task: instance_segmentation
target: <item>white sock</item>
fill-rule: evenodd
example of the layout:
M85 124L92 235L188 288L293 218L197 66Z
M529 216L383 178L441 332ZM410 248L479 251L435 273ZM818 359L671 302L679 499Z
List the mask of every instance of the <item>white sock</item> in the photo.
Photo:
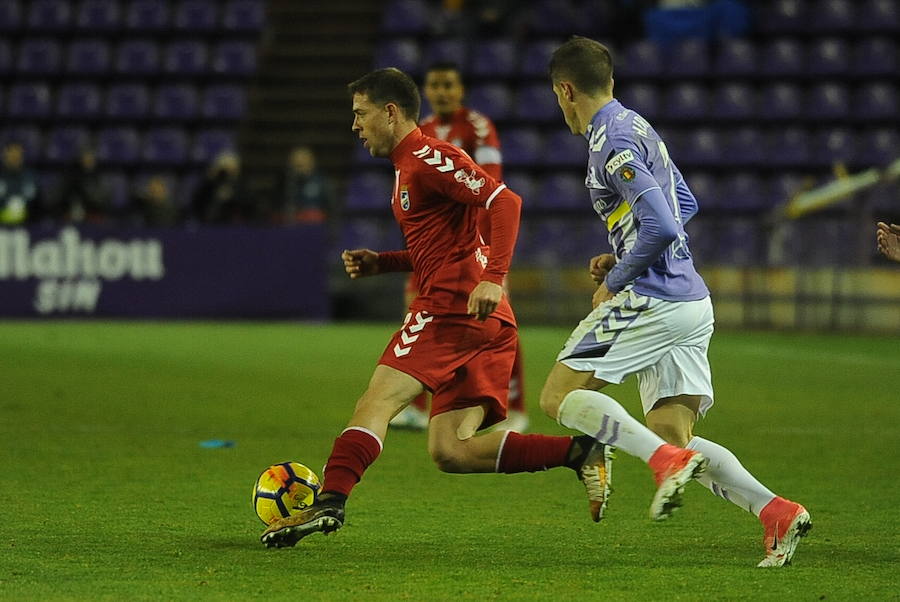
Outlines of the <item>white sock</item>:
M761 511L776 495L765 487L748 471L743 466L735 455L729 450L714 442L694 436L686 447L701 452L709 461L708 468L697 480L717 495L758 516Z
M646 462L665 441L633 417L614 399L600 392L587 390L574 390L567 394L560 405L558 413L558 423L591 436L603 443L613 446L641 459Z

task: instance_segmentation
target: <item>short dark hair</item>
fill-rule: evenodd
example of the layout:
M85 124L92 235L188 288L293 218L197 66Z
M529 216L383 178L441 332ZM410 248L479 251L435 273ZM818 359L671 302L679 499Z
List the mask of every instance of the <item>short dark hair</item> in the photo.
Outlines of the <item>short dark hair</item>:
M463 74L461 69L457 63L450 61L442 61L440 62L436 62L428 66L425 72L426 74L436 71L451 71L456 72L462 82Z
M370 101L378 105L393 103L399 106L409 120L418 121L421 101L418 89L414 81L405 73L398 69L391 67L374 71L348 84L348 91L350 95L361 94L367 95Z
M611 91L613 66L610 51L606 46L594 40L579 36L574 36L554 51L550 61L549 70L550 76L554 84L564 79L569 81L582 92L590 95Z

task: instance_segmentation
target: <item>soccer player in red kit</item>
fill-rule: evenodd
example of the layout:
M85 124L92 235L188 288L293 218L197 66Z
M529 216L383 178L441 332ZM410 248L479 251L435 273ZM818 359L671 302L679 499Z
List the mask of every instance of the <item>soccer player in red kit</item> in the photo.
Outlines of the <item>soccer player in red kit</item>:
M488 117L463 105L465 90L460 69L454 62L433 63L426 71L423 90L434 112L420 122L420 129L424 135L447 141L465 151L488 174L497 181L502 181L502 157L499 138L495 126ZM510 381L507 419L497 427L522 432L528 427L528 418L525 407L521 346L517 344L517 351ZM391 421L391 425L399 428L426 429L428 422L426 396L424 392ZM480 211L478 227L485 244L490 245L490 219L487 211ZM406 308L418 294L418 284L412 272L406 282L404 302ZM508 291L504 280L504 293Z
M446 142L423 135L417 124L420 99L415 83L401 71L391 68L373 72L348 85L353 101L353 130L373 156L390 156L395 168L395 185L390 205L406 239L406 250L379 253L366 249L342 252L346 271L352 279L392 271L412 271L418 276L419 291L400 330L389 341L347 427L338 437L325 467L322 492L314 504L300 513L275 522L260 537L268 547L292 546L311 532L330 532L343 527L345 501L366 469L380 455L390 419L427 388L433 395L428 437L428 451L440 470L455 473L540 471L564 465L575 470L585 484L591 501L602 504L609 490L604 471L609 461L609 449L588 436L564 437L496 431L476 436L476 431L505 419L508 385L516 348L516 320L500 286L510 262L517 234L521 201L516 194L487 174L463 152ZM490 214L493 236L490 250L480 241L476 224L479 210Z

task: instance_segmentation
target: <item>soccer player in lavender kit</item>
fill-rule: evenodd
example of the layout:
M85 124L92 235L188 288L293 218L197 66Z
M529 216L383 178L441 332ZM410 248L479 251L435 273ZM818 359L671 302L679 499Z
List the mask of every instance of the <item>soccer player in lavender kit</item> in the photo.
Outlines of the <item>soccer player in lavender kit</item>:
M590 39L575 37L556 50L551 58L550 77L567 125L573 134L585 136L590 150L586 182L593 208L607 226L614 253L591 258L590 272L599 285L593 297L593 310L571 334L548 377L541 395L541 408L561 423L647 460L653 469L657 460L649 454L662 441L703 453L710 465L697 479L715 494L757 515L764 526L766 555L758 567L775 567L789 563L799 540L811 527L809 514L803 506L775 495L750 474L728 449L691 433L696 419L714 404L707 350L713 330L713 310L706 285L694 267L684 226L699 207L659 136L645 119L613 98L612 60L606 47ZM609 383L620 384L629 374L636 374L649 433L634 427L638 422L610 397L598 391Z
M472 159L452 144L423 135L417 126L420 99L414 82L398 69L381 69L348 85L353 99L353 130L373 156L389 156L395 167L395 186L390 203L407 241L407 250L378 253L364 248L342 252L346 271L352 279L392 271L415 271L420 289L401 328L391 338L346 428L337 438L324 470L322 492L314 504L298 514L275 522L262 534L261 541L269 547L292 546L310 533L335 531L344 525L346 500L365 471L381 452L389 421L427 387L433 394L428 437L429 452L441 471L455 473L500 472L533 472L566 465L578 473L592 502L607 495L607 447L588 436L557 437L500 430L476 436L476 431L504 419L511 370L516 350L516 324L512 309L502 293L501 282L509 267L519 223L520 198L481 169ZM478 211L488 210L493 231L489 258L477 234ZM668 480L661 484L653 504L667 506ZM678 450L660 441L660 448Z

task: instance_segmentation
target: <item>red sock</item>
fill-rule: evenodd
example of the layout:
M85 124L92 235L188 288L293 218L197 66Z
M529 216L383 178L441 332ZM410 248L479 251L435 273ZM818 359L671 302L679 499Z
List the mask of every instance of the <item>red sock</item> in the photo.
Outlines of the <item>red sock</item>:
M523 435L509 430L500 451L497 472L507 473L534 472L564 465L573 438L567 436L549 436L537 434Z
M417 396L410 404L415 407L424 412L426 412L427 398L426 399L427 393L423 392Z
M367 467L373 463L380 453L382 448L382 443L376 436L367 430L363 430L359 427L349 427L343 431L335 441L332 451L325 468L322 491L337 492L347 496L354 486L358 483Z
M521 344L518 344L510 380L510 386L508 398L508 409L525 413L523 363L521 349Z

